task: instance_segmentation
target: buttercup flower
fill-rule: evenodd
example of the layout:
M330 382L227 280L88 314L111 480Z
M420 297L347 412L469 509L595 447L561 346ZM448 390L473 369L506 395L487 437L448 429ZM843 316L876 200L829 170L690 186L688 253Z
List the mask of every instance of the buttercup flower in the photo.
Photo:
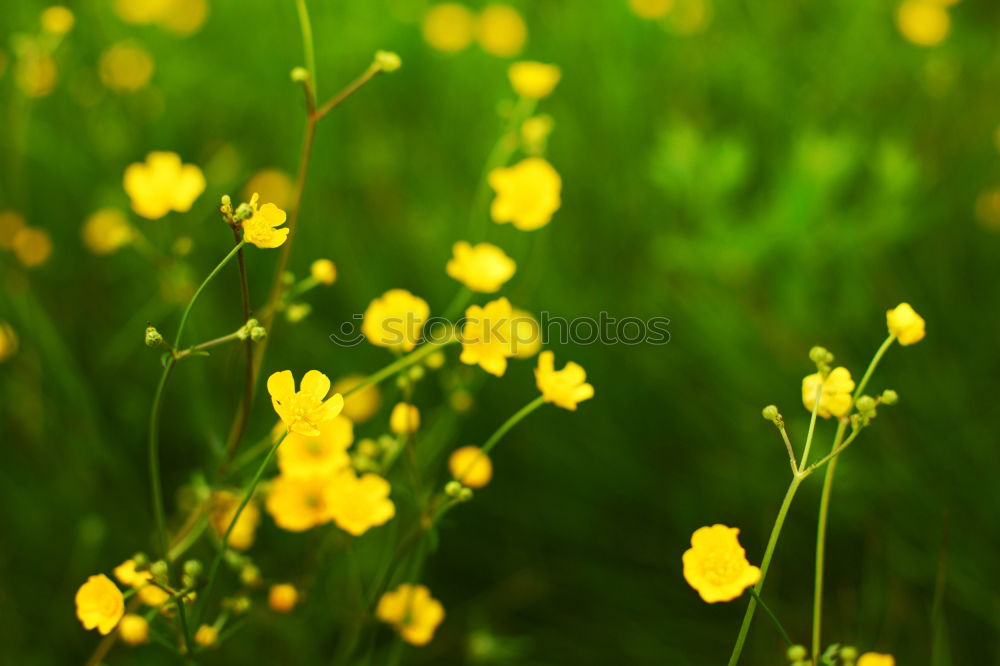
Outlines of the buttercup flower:
M259 193L260 198L274 203L277 207L284 209L294 204L294 194L295 187L293 179L284 171L277 169L262 169L254 174L248 181L243 189L244 199L251 199L254 193Z
M554 352L546 351L539 354L538 365L535 371L536 383L545 401L568 410L575 410L578 403L593 397L594 393L593 387L586 382L586 374L584 368L573 362L568 362L562 370L558 371L554 370Z
M890 333L896 337L901 345L908 346L920 341L925 337L925 320L917 314L909 304L904 302L899 304L896 308L887 311L887 326Z
M72 28L75 22L75 18L71 10L63 6L56 5L46 8L41 15L41 19L42 29L49 34L58 35L62 35L68 33Z
M91 576L78 590L75 596L76 612L78 618L87 630L96 628L102 634L106 635L112 631L124 614L124 598L118 587L104 575Z
M385 523L395 515L395 507L389 496L391 488L389 482L376 474L368 473L358 477L353 470L348 469L334 477L326 486L324 498L330 516L337 526L352 535L359 536L371 528Z
M336 279L337 273L335 264L330 259L320 259L313 262L310 267L310 276L317 282L328 286L333 284Z
M12 211L0 211L0 248L7 249L12 249L14 245L14 240L18 232L27 225L24 219L19 213Z
M139 645L144 643L148 640L149 632L149 626L147 621L144 617L133 614L126 614L121 620L119 624L119 635L124 642L130 645Z
M895 660L893 656L885 654L869 652L862 655L858 660L856 666L895 666Z
M133 585L137 591L137 596L142 603L148 606L157 607L165 603L170 599L170 595L164 590L157 585L151 582L153 576L150 571L141 571L136 573L135 583Z
M448 275L464 284L470 290L483 293L494 293L515 274L516 263L498 247L489 243L480 243L474 246L465 241L458 241L453 247L453 258L448 261L446 269Z
M14 329L6 322L0 321L0 362L4 361L15 353L18 347L18 337Z
M818 387L822 384L820 402L817 411L818 415L823 418L828 418L832 415L838 417L844 416L850 409L852 402L852 394L855 384L849 371L843 367L837 367L830 372L825 379L819 372L806 376L802 383L802 397L805 408L811 412L813 408Z
M227 490L222 490L214 493L211 500L210 522L217 536L221 539L228 529L242 500L242 496ZM254 543L256 530L260 520L260 509L252 499L243 509L229 537L228 547L238 551L248 550ZM287 440L279 449L279 453L287 443Z
M405 641L418 646L427 644L432 638L437 627L444 618L445 614L442 604L430 596L430 591L425 585L400 584L395 590L383 594L378 603L375 613L378 619L393 626Z
M904 0L898 7L896 17L897 26L900 32L907 40L916 45L927 47L934 46L941 43L947 37L950 30L951 20L944 3L940 0Z
M411 351L421 339L421 329L430 312L428 304L422 299L403 289L392 289L370 303L364 314L362 332L371 344L378 346L396 349L405 352Z
M449 458L448 467L453 478L468 487L477 489L486 486L492 478L492 463L488 456L481 453L481 449L476 446L465 446L454 451Z
M561 179L558 173L546 160L538 157L528 157L512 167L501 167L490 172L488 179L496 194L491 206L491 216L496 223L511 222L516 228L526 231L535 230L547 225L561 204Z
M100 255L110 254L132 241L134 233L125 216L121 211L113 208L105 208L97 211L87 218L81 231L83 242L88 249L95 254Z
M144 579L137 575L135 560L129 559L113 569L114 576L123 584L134 587L144 583Z
M508 71L508 75L515 92L524 97L534 99L543 99L550 95L561 78L561 70L558 66L532 61L523 61L512 64Z
M347 451L354 439L353 423L342 414L319 425L319 434L313 438L297 433L290 433L277 451L279 467L283 476L294 477L326 477L350 465L350 457Z
M355 423L361 423L370 419L378 410L381 404L381 395L377 385L373 384L356 391L345 397L345 403L342 414ZM361 375L351 375L342 378L335 383L333 389L335 393L345 394L367 378Z
M335 418L343 408L344 400L340 394L333 394L330 398L325 399L330 389L330 381L327 376L316 370L310 370L304 375L298 392L295 391L294 378L290 370L273 373L268 379L267 386L275 410L289 431L312 437L320 436L319 425Z
M542 339L539 323L532 314L526 311L515 308L512 311L512 349L514 357L521 359L531 358L538 353L542 345Z
M278 229L279 226L285 223L287 216L285 212L272 203L264 203L258 210L257 203L259 196L255 193L251 198L250 205L253 211L251 217L242 223L244 240L262 249L270 249L279 247L286 241L290 230L286 228Z
M761 573L758 567L750 565L745 556L745 551L738 542L739 529L717 524L710 527L702 527L694 532L691 539L692 548L686 551L682 556L684 578L700 595L703 600L709 603L732 600L740 596L746 588L756 584L760 578Z
M182 164L180 156L172 152L153 151L149 153L144 163L133 163L125 169L123 182L124 188L131 200L133 210L138 214L149 219L159 219L171 211L184 212L189 211L194 202L204 191L206 184L203 174L197 166L190 164Z
M394 434L402 436L410 434L414 432L419 428L420 422L420 414L419 410L416 406L402 402L395 405L390 415L390 429Z
M109 89L115 92L124 93L134 92L143 89L149 84L155 69L154 60L148 51L129 41L125 41L114 44L102 53L98 66L98 72L101 82Z
M331 479L321 477L301 478L286 477L282 475L273 480L270 486L265 505L267 511L277 525L283 529L294 532L302 532L330 521L330 514L324 496L324 492Z
M214 644L218 638L218 630L212 626L202 624L196 632L194 639L197 644L203 647L208 647Z
M461 362L471 365L477 364L485 371L496 376L503 376L507 367L507 358L513 356L512 345L513 334L512 323L512 308L507 298L501 298L490 302L484 307L472 306L467 309L465 315L465 323L461 333L462 351L460 357Z
M33 268L45 262L51 254L52 248L51 238L45 230L32 227L25 227L16 233L13 240L13 250L20 263L28 268Z
M642 18L649 19L657 19L666 16L670 11L674 4L674 0L629 0L630 7L635 14Z
M524 21L519 12L512 7L507 5L498 4L488 6L480 13L476 26L476 35L480 45L486 52L499 57L509 57L517 55L523 49L527 36L527 29Z
M455 3L441 3L434 6L428 10L423 19L422 26L422 33L426 42L436 49L448 53L458 52L468 47L473 38L473 29L474 17L471 11L463 5Z
M294 609L298 599L298 593L296 589L293 585L285 583L272 585L269 591L268 602L271 609L277 612L287 613Z

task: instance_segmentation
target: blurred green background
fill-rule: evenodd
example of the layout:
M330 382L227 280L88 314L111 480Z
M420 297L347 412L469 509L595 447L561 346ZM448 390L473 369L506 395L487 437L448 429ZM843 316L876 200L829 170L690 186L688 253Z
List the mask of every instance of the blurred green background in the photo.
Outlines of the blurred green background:
M758 564L788 478L785 450L759 408L777 402L799 443L809 422L799 394L810 345L825 344L858 376L885 335L884 310L906 300L929 322L926 341L889 352L871 386L901 393L840 463L830 520L825 638L895 654L900 664L1000 664L1000 545L996 388L998 374L1000 185L1000 4L970 0L946 8L951 30L938 45L921 47L899 33L897 1L830 3L678 0L665 19L642 19L625 0L515 2L529 30L521 57L559 64L564 79L540 108L556 122L546 156L563 176L563 205L549 226L530 234L490 223L485 239L503 246L520 264L507 292L518 307L560 316L670 317L671 342L666 346L556 345L557 359L581 362L598 394L575 414L547 407L519 426L496 451L494 482L449 516L424 580L449 613L433 644L407 652L408 663L601 664L720 664L728 657L746 602L705 605L681 577L680 558L694 529L717 522L738 526L750 560ZM265 167L294 173L303 130L302 98L288 72L304 62L293 1L210 2L206 23L192 34L124 22L107 1L71 2L77 23L50 54L58 75L44 95L30 96L22 84L19 59L30 58L44 3L26 0L5 7L0 22L1 205L52 236L52 256L30 271L3 249L0 316L19 336L19 348L0 365L3 458L0 464L0 655L19 665L82 663L99 639L74 618L72 595L83 580L152 545L145 451L146 420L158 372L157 354L141 345L147 320L171 335L186 296L232 244L214 209L221 194L241 195L247 179ZM291 269L301 276L319 256L337 262L338 282L305 295L314 312L295 326L279 318L263 371L319 368L333 377L373 371L391 359L381 348L337 348L326 336L388 288L407 287L441 313L456 291L443 269L455 240L483 241L469 232L469 203L512 96L505 74L509 61L475 46L449 55L427 45L419 24L428 4L415 0L311 0L321 100L358 75L380 47L398 51L404 68L370 84L320 123ZM235 348L178 368L164 406L163 459L167 499L218 452L238 398L243 358ZM128 208L121 172L152 150L171 150L203 168L209 185L191 212L151 221L128 215L165 261L129 247L97 257L81 241L80 226L99 207ZM312 601L309 614L259 620L204 663L327 663L345 600L335 593ZM792 510L763 594L797 641L808 642L819 475L806 482ZM485 382L472 413L442 424L445 448L480 441L535 393L531 360ZM211 338L241 325L235 269L230 267L198 303L186 339ZM155 65L150 81L133 91L110 90L98 71L103 52L124 39L146 51ZM289 570L308 540L278 531L266 515L257 539L265 574ZM780 638L759 614L743 663L784 664ZM263 303L277 254L248 250L252 299ZM108 664L170 663L164 652L117 647ZM248 440L261 436L274 419L260 398ZM426 381L415 400L430 411L443 392ZM820 450L828 448L834 424L822 423ZM940 615L931 622L936 584L941 591ZM386 384L382 423L396 390ZM178 238L190 238L190 254L176 253Z

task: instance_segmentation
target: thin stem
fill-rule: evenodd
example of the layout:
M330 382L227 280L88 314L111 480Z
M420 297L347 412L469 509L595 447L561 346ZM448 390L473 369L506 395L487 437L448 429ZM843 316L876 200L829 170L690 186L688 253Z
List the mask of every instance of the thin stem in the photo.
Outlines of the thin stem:
M303 48L305 63L308 73L309 90L314 94L317 89L316 72L315 52L311 24L305 0L296 0L297 11L302 39Z
M771 620L788 647L791 647L793 644L786 631L773 611L768 606L754 589L751 587L750 592L755 601L757 602Z
M157 551L164 557L167 553L167 533L159 461L159 421L165 386L172 371L175 361L171 356L166 362L155 392L149 421L148 440L148 459L154 519L157 536Z
M814 398L814 405L812 410L810 423L800 465L800 469L805 467L807 463L815 431L815 427L817 420L818 409L822 395L823 383L821 380L817 387L816 394Z
M186 612L184 605L183 595L179 596L175 596L175 603L177 608L183 641L182 652L185 654L191 654L193 647L192 635L187 620Z
M787 451L789 455L789 461L793 474L797 474L799 470L794 451L794 449L788 436L784 423L779 421L777 427L786 446Z
M182 315L175 338L173 346L174 349L180 349L180 344L184 328L191 311L195 303L205 288L230 260L239 253L245 243L246 242L241 240L233 248L212 271L205 279L197 289L188 303Z
M499 442L505 434L522 420L542 405L544 404L544 396L539 395L504 422L493 434L486 442L481 449L480 455L487 455Z
M314 112L314 119L319 120L358 90L382 71L378 64L373 63L360 76L350 83L343 89Z
M235 432L227 441L226 460L230 459L238 446L245 432L252 406L253 396L254 371L253 366L253 341L248 334L244 342L245 350L245 364L244 389ZM244 258L244 254L241 248L237 255L239 269L242 311L244 326L249 320L251 315L247 274ZM242 239L240 233L234 228L234 238L238 244Z
M364 380L343 393L343 397L346 398L356 392L368 387L379 383L421 360L432 353L456 341L451 340L440 344L434 344L426 343L407 355L400 358L376 372L370 375Z
M853 430L850 436L843 443L838 445L835 449L815 463L809 466L804 472L806 475L810 474L818 468L831 461L835 458L853 442L860 433L863 428L859 427Z
M474 293L469 288L463 285L453 299L444 312L443 318L449 321L458 316L462 311Z

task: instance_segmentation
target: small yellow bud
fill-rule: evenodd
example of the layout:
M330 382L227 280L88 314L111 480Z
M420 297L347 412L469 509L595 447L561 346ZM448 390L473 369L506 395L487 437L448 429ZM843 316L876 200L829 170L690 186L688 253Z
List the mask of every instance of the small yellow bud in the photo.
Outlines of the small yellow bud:
M214 644L218 637L218 630L211 626L207 625L201 625L196 632L194 639L197 644L203 647L208 647Z
M419 428L420 422L420 413L416 406L405 403L398 403L393 409L390 416L390 430L397 435L407 435L413 433Z
M298 593L295 587L290 584L277 584L270 587L269 594L269 605L274 611L285 613L290 612L296 605L298 598Z
M833 362L834 357L826 348L819 346L813 346L809 352L809 358L818 365L829 364Z
M328 259L320 259L313 262L310 267L310 276L317 282L329 286L335 282L337 275L335 263Z
M440 369L445 364L446 358L442 351L435 351L426 358L424 362L428 368L433 370Z
M311 313L312 307L306 303L293 303L288 306L286 310L286 319L291 323L298 323L304 319Z
M468 501L472 499L474 494L471 488L466 487L462 487L457 497L460 502L464 502Z
M372 439L366 438L359 441L357 445L357 454L370 458L374 458L378 456L380 452L379 445Z
M239 615L245 614L251 608L251 602L249 598L245 596L241 596L232 599L229 605L233 613Z
M261 341L267 336L267 332L265 328L258 326L254 326L250 331L250 337L252 341L257 342Z
M126 643L133 646L143 644L148 640L149 630L149 626L147 620L139 615L131 614L127 614L119 621L119 634L122 640Z
M240 569L240 580L244 585L252 587L259 585L261 581L261 574L260 570L256 565L249 564Z
M299 83L306 82L309 78L309 74L308 70L303 67L299 66L291 70L290 74L292 81Z
M842 660L849 661L855 661L858 656L858 652L856 648L852 646L845 646L840 648L839 655Z
M390 73L398 70L401 66L401 58L395 52L380 50L375 53L374 63L382 72Z

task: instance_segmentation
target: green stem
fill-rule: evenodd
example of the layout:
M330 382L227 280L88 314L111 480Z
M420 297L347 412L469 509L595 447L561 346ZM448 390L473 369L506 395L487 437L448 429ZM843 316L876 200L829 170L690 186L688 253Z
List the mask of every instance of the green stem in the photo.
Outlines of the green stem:
M296 0L296 4L298 15L302 39L305 63L308 73L309 87L314 97L317 89L315 53L311 23L306 5L305 0Z
M788 647L791 647L793 644L787 633L780 622L777 617L755 590L751 588L750 592L754 599L761 607L769 617Z
M166 362L154 395L149 424L148 441L148 451L150 482L154 517L157 536L157 550L163 558L167 555L167 533L159 461L159 419L165 386L172 371L175 361L171 356Z
M468 287L462 286L444 312L443 318L449 321L461 314L465 306L469 301L473 293Z
M175 350L180 349L180 344L184 328L191 311L195 303L205 288L230 260L236 256L245 244L242 240L233 247L233 248L213 270L205 279L197 289L188 303L182 315L175 338L173 346Z
M344 399L360 390L379 383L421 360L432 353L456 341L452 340L441 344L432 344L426 343L407 355L400 358L369 376L361 382L343 393Z
M500 426L486 442L481 449L480 455L487 455L498 443L507 432L539 407L544 404L544 396L540 395L523 407Z
M184 601L182 596L175 596L175 602L177 609L183 640L182 652L189 655L193 649L193 643L189 625L187 621L186 612L184 605Z
M806 466L808 459L814 435L817 418L818 407L821 401L823 384L821 379L819 383L814 400L814 405L811 416L810 424L799 468L802 469Z

